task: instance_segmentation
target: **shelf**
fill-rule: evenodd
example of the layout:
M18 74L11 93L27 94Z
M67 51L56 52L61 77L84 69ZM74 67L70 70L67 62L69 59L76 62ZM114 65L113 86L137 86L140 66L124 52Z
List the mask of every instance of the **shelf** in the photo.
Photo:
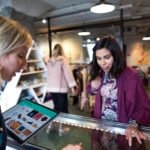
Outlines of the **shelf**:
M22 73L22 77L24 75L28 75L40 73L46 72L46 70L41 70L39 71L27 72Z
M42 62L42 60L40 59L35 59L31 60L33 59L29 60L28 59L27 63L31 63Z
M22 86L24 85L20 86L17 86L17 87L22 89L23 90L31 88L35 88L43 86L47 85L46 84L46 82L41 82L43 83L33 84L35 85L30 85Z

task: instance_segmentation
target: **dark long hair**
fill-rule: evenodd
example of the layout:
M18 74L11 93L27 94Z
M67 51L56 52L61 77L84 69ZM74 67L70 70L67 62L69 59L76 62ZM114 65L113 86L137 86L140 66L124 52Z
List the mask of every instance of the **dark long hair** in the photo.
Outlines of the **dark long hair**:
M93 49L93 59L91 63L91 67L90 74L91 80L95 79L102 71L97 62L96 55L96 51L101 49L104 48L105 48L110 51L114 59L114 62L111 69L110 68L109 75L111 75L113 77L117 78L119 74L123 71L126 66L126 63L125 58L118 43L115 38L111 35L109 35L105 36L101 37L101 38L96 44Z

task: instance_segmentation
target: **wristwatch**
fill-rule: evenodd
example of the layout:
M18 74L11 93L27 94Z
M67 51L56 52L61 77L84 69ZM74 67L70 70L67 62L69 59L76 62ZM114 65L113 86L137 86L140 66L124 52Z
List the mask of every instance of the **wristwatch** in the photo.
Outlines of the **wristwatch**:
M134 128L139 128L139 125L136 120L130 120L129 123L129 125L136 127Z

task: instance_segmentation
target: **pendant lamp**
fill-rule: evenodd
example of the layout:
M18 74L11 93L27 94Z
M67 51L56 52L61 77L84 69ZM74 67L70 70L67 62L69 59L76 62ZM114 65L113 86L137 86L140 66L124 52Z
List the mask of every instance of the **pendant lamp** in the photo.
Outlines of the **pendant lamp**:
M46 19L42 19L42 23L44 24L48 21Z
M100 0L100 2L95 5L91 7L90 11L94 13L107 13L113 11L115 8L115 6L109 3L105 2L105 0Z
M90 32L86 31L83 30L83 31L78 32L78 35L81 36L86 36L90 35Z
M147 41L145 40L150 40L150 36L145 36L141 39L143 40Z

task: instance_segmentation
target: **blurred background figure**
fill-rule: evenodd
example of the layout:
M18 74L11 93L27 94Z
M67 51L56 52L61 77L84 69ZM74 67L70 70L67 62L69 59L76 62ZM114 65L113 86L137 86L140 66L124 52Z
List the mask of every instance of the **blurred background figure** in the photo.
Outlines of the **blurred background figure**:
M61 45L60 44L56 44L54 47L52 56L48 62L47 65L48 72L47 77L47 92L50 92L54 103L54 109L57 111L61 112L68 113L68 91L70 87L73 94L75 94L75 89L76 83L69 65L64 55L64 51Z
M68 96L69 88L70 88L74 96L75 92L76 94L75 89L76 83L69 65L65 57L63 48L62 47L60 44L56 44L54 47L52 56L49 60L47 64L47 71L48 69L47 78L47 92L50 92L52 100L53 100L54 104L54 110L65 113L68 113ZM69 131L69 128L64 128L63 129L62 124L60 124L59 132L61 137L61 133L62 133L65 131ZM51 127L51 125L50 124L46 132L49 132L49 130Z

